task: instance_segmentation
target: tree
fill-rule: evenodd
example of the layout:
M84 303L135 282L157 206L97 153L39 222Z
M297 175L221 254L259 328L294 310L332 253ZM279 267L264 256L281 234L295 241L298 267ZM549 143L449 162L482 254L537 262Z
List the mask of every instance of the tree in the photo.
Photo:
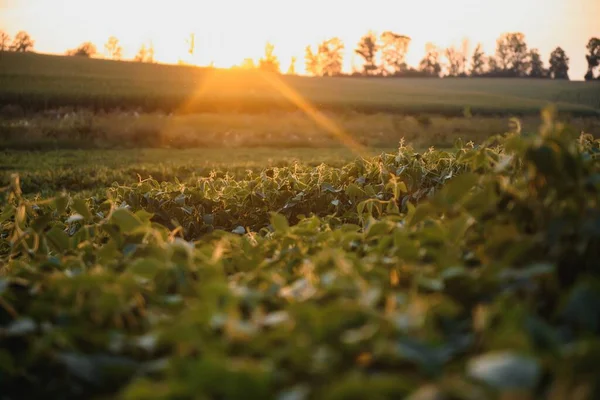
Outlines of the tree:
M405 60L409 45L411 40L410 37L402 35L389 31L384 31L380 37L383 69L387 74L398 75L407 70L407 66Z
M471 66L470 75L475 77L476 76L480 76L484 74L485 60L485 53L483 52L482 45L478 44L474 51L471 61Z
M188 51L187 49L188 54L193 57L193 56L195 52L195 34L193 33L192 32L187 40L186 38L186 42L188 46Z
M588 70L585 76L585 80L588 81L593 80L595 76L594 72L595 68L600 65L600 38L593 37L589 41L586 47L589 54L586 55L588 66Z
M515 77L519 77L526 76L529 68L529 55L525 38L523 33L518 32L516 33L505 33L497 40L496 55L497 62L503 73L503 75Z
M445 50L445 56L448 63L448 76L455 77L466 76L466 65L467 59L465 50L460 50L453 46L451 46ZM463 48L467 48L464 45Z
M0 51L4 51L9 50L9 47L10 37L6 32L2 31L0 31Z
M531 49L529 53L530 65L529 77L534 78L544 78L548 77L548 71L544 67L543 62L539 53L538 49Z
M240 68L245 69L255 69L256 67L256 65L253 59L251 58L245 58L242 62L240 66Z
M502 70L498 63L497 59L493 56L489 56L488 58L487 56L487 62L488 70L486 74L484 75L491 76L499 76L502 72Z
M122 52L123 50L119 43L119 41L115 36L111 36L108 40L104 46L105 52L106 55L110 58L114 60L120 60L122 57Z
M75 49L74 49L69 50L65 53L70 56L93 57L92 56L97 54L97 49L95 45L93 43L89 42L85 42Z
M426 43L426 54L419 64L419 70L423 72L426 75L432 77L439 77L442 69L441 65L439 61L439 49L435 45L431 43Z
M280 64L278 58L274 54L274 45L268 42L267 42L265 46L265 53L263 57L259 61L259 69L269 72L278 73L280 72Z
M558 79L569 80L568 69L569 71L569 59L565 52L561 47L558 47L551 53L549 62L550 64L549 72L552 79Z
M343 51L345 47L341 39L334 37L321 43L319 47L319 57L322 69L322 74L325 76L334 76L342 74L343 58Z
M333 76L340 75L342 71L343 59L343 51L345 47L341 39L334 37L320 43L315 53L310 45L305 48L305 67L307 72L315 76Z
M31 51L34 46L34 42L28 33L24 31L20 31L16 35L10 48L11 51L20 52L24 52Z
M377 40L375 35L373 32L369 32L361 38L355 51L359 55L364 59L363 70L364 75L370 75L375 74L378 68L376 64L376 56L378 49Z
M318 57L318 53L314 53L310 45L305 47L305 68L306 72L314 76L320 76L321 72L320 65Z
M152 43L150 43L147 47L146 44L142 44L138 52L134 58L134 61L139 62L154 63L154 47Z
M286 73L288 75L296 75L296 69L295 64L296 66L297 58L293 56L292 55L290 65Z

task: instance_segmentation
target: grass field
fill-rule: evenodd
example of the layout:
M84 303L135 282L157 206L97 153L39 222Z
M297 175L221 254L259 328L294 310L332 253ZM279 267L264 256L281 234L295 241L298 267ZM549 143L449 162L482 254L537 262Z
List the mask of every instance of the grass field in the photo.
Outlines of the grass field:
M541 80L471 79L386 79L340 78L327 79L303 77L266 78L262 74L252 71L238 71L163 65L154 65L81 58L32 54L2 53L0 61L0 105L18 105L31 111L67 106L100 109L124 108L181 112L257 112L298 109L298 99L304 99L320 110L401 113L430 113L461 116L467 106L474 114L539 114L540 109L553 102L560 111L579 116L598 116L600 112L600 83L568 82Z
M386 113L367 114L361 113L327 113L319 115L327 120L327 125L320 124L304 112L272 112L256 114L226 113L207 113L169 116L162 113L109 113L73 112L63 111L62 114L51 112L24 117L0 118L0 147L8 149L41 150L52 149L127 148L244 148L261 147L284 148L322 148L343 147L346 140L351 140L362 146L371 147L396 147L401 140L418 148L439 147L451 147L456 139L480 143L490 136L516 129L508 117L449 117L422 115L417 116L397 115ZM576 137L581 131L600 136L600 118L586 117L571 117L568 121L568 128ZM519 118L520 130L526 133L536 132L541 118L534 116ZM338 134L332 134L331 125Z

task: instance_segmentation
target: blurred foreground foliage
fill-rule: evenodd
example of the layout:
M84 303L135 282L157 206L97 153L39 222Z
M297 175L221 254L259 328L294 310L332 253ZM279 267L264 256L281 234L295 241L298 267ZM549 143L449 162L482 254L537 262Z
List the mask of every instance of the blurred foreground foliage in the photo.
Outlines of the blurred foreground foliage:
M522 136L517 133L494 137L479 146L457 142L453 152L431 150L421 154L401 145L397 153L357 160L340 168L292 166L268 169L239 178L211 175L194 183L143 181L129 186L112 185L104 195L84 199L65 196L35 201L22 196L17 175L5 190L0 215L0 395L4 399L38 398L211 399L540 399L592 399L600 397L598 362L600 358L600 141L583 134L575 141L548 117L538 135Z

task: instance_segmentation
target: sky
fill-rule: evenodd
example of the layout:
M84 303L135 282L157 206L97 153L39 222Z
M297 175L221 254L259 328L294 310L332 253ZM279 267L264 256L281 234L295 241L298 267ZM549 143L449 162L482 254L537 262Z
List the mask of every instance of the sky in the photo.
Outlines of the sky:
M379 33L389 30L412 37L407 60L410 65L417 65L424 53L425 43L430 42L442 47L453 45L459 46L464 39L469 39L471 51L481 42L486 53L493 53L497 37L504 32L524 32L529 48L538 48L546 62L551 51L560 45L571 59L571 79L581 79L586 72L585 46L590 37L600 37L600 0L411 0L293 0L172 0L166 1L142 0L0 0L0 28L13 36L20 30L28 31L35 41L35 51L61 54L85 41L92 41L100 52L111 34L119 38L124 49L124 58L132 58L143 43L153 42L157 61L175 63L179 60L202 65L213 62L216 66L227 67L241 63L244 58L260 58L267 41L271 41L285 71L293 55L299 59L295 69L303 71L304 47L334 36L340 37L346 44L345 61L346 70L359 61L352 50L362 35L370 30ZM196 35L196 49L193 59L187 53L186 39L192 33Z

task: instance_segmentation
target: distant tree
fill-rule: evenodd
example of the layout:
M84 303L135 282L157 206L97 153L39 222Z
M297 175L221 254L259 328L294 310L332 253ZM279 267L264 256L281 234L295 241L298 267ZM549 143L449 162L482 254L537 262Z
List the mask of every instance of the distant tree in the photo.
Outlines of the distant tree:
M195 34L193 33L192 32L186 40L186 43L188 47L188 51L187 49L188 54L193 57L193 56L195 52L196 43L195 40Z
M363 58L364 62L363 67L363 71L364 75L371 75L377 73L378 67L376 64L376 57L378 50L377 38L373 32L369 32L360 39L358 46L355 50L355 53L359 55Z
M10 37L6 32L2 31L0 31L0 51L5 51L9 50L9 47Z
M529 53L530 64L529 77L534 78L544 78L548 77L548 71L544 67L543 62L539 53L538 49L531 49Z
M386 31L381 34L380 39L381 43L382 67L385 73L394 75L398 75L407 70L407 66L405 60L409 45L411 40L410 37L402 35L390 31Z
M11 51L20 52L27 52L32 50L34 46L34 42L28 33L24 31L18 32L13 41L10 48Z
M321 76L321 70L319 61L318 52L314 53L310 45L305 47L305 68L306 72L314 76Z
M519 77L526 76L529 68L529 54L524 34L519 32L515 33L506 33L500 36L497 41L496 52L496 59L499 66L505 76Z
M146 44L142 44L138 52L134 58L134 61L138 62L153 63L154 63L154 47L152 43L150 43L147 47Z
M595 76L595 70L600 64L600 38L593 37L589 41L586 47L588 53L586 57L588 65L588 69L584 79L587 81L593 80Z
M263 57L259 61L259 69L269 72L278 73L280 72L280 63L278 59L274 54L274 45L268 41L265 46L265 53Z
M334 76L342 74L343 58L343 51L345 47L341 39L334 37L321 43L319 47L319 57L322 69L322 74L325 76Z
M498 76L502 73L502 69L498 63L497 58L493 56L489 56L488 58L487 56L487 72L484 74L487 76Z
M253 59L251 58L245 58L242 62L240 66L240 68L245 69L255 69L256 67L256 65Z
M67 55L72 56L91 57L97 54L97 49L95 45L93 43L89 42L85 42L75 49L68 50L66 53Z
M485 65L485 53L483 52L482 45L478 44L475 49L471 61L471 65L470 76L480 76L484 74L485 70L484 71Z
M561 47L558 47L551 53L549 62L550 66L549 70L550 78L555 79L569 80L568 69L569 71L569 58Z
M297 58L295 57L291 57L291 60L290 65L286 73L288 75L296 75L296 69L295 64L296 66Z
M426 43L426 53L424 57L421 61L419 65L419 70L427 76L434 77L439 77L442 69L439 59L440 55L439 50L435 45L431 43Z
M340 75L342 71L343 59L343 51L345 47L340 38L333 37L319 44L315 52L310 45L305 48L305 68L308 73L315 76L333 76Z
M466 76L466 64L467 60L466 51L466 46L463 46L463 49L457 49L454 45L445 50L445 55L447 62L448 76L455 77Z
M114 60L120 60L122 57L122 52L123 50L119 43L119 41L115 36L111 36L108 40L104 46L105 54L110 58Z

